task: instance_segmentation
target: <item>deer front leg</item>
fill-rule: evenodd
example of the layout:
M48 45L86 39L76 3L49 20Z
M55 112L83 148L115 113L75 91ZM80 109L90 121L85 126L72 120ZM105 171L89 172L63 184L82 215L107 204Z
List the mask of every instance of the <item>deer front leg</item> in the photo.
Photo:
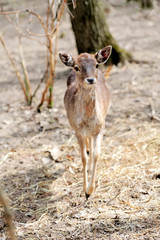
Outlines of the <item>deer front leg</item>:
M93 137L90 136L89 139L89 155L90 159L89 164L89 170L91 173L91 169L93 161Z
M91 136L88 137L86 137L86 145L87 155L89 155L89 166L88 167L90 168L88 168L91 173L91 169L93 160L93 137Z
M83 168L83 192L87 191L86 190L88 181L87 180L87 160L86 145L86 138L83 137L79 135L76 135L77 137L80 148L81 153L81 157Z
M85 193L86 194L86 198L87 200L92 193L95 187L95 183L96 171L97 161L99 160L101 149L102 135L101 133L99 134L95 137L94 137L93 141L94 146L93 157L93 164L92 168L91 177L90 181Z

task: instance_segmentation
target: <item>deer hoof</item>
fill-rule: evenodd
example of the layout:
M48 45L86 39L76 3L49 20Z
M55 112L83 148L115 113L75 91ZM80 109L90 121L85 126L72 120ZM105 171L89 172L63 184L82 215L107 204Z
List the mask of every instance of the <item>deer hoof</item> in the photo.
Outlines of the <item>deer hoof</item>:
M86 199L87 201L90 196L90 194L87 194L85 191L85 193Z

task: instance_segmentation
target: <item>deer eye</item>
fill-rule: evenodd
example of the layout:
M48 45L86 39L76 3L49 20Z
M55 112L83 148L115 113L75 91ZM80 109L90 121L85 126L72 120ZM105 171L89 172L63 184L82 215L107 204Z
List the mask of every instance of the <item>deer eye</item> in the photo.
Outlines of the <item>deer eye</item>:
M96 68L100 67L99 66L99 64L96 64Z
M77 67L79 66L76 66L74 67L75 71L79 71L81 70Z

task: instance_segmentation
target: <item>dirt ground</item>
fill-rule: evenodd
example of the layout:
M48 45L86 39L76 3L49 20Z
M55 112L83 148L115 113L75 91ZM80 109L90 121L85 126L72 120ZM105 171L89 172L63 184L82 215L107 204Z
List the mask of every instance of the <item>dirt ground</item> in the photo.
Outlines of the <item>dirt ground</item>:
M28 107L25 103L23 94L9 61L2 47L0 47L0 164L0 177L1 183L10 200L11 208L14 215L17 235L19 240L45 240L49 239L60 240L88 240L115 240L160 239L160 169L159 165L160 155L160 74L160 13L160 6L155 6L154 10L146 11L140 10L136 4L125 5L125 1L121 0L118 4L109 4L109 11L107 18L110 30L120 45L132 53L139 63L127 63L123 66L113 67L108 82L112 96L112 105L106 121L106 126L102 148L101 159L98 164L96 190L87 202L82 193L82 169L77 142L73 132L70 128L64 111L63 98L66 87L66 78L69 70L58 60L56 79L54 90L54 109L48 109L44 106L41 113L37 113L36 108L41 96L41 89L34 102L32 107ZM24 39L23 43L27 66L32 84L32 90L36 87L45 69L45 48L32 41ZM61 23L58 50L70 52L73 56L77 54L74 39L67 12ZM0 20L0 28L6 40L7 45L18 63L18 51L17 38L12 26L1 15ZM12 9L32 8L44 16L46 10L44 0L41 5L36 1L30 1L29 7L26 0L19 4L12 0ZM6 226L3 216L3 208L0 208L0 239L7 239ZM32 31L40 32L38 23L33 21ZM29 20L22 16L23 26Z

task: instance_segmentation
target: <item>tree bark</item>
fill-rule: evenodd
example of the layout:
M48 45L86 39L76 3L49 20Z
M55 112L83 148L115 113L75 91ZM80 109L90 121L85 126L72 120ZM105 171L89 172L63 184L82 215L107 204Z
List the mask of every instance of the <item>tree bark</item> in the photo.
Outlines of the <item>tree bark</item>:
M70 0L68 0L68 6L71 12L74 17L71 16L71 21L76 41L78 52L79 53L85 52L94 53L100 49L108 45L112 45L112 53L110 59L111 62L116 65L120 62L122 62L122 63L126 60L131 60L132 58L131 54L124 50L125 49L120 48L113 36L111 34L109 30L108 24L107 24L103 9L101 5L101 2L96 0L81 0L77 1L77 5L75 9L73 9L73 5L72 5Z

